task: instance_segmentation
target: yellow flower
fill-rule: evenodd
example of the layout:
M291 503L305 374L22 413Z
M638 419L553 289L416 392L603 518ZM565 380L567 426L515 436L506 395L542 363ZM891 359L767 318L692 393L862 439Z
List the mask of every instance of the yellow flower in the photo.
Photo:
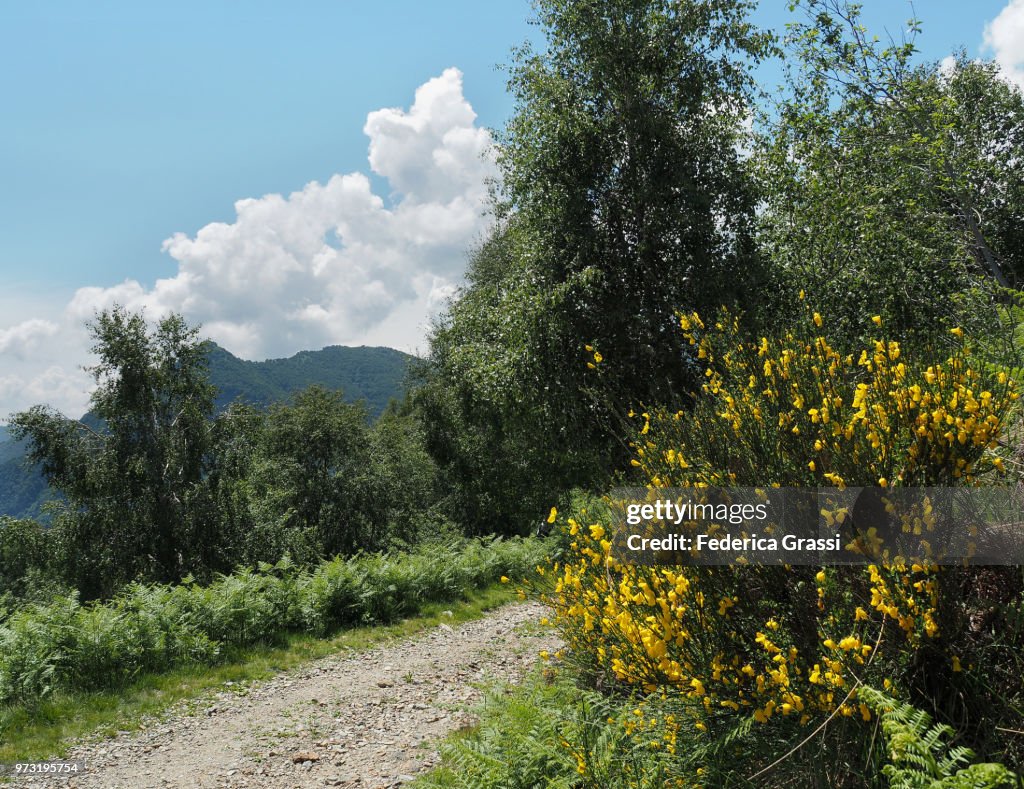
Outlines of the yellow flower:
M820 328L824 324L821 316L817 311L813 315L813 321L815 326Z
M593 358L594 358L594 362L600 364L603 360L603 355L599 352L595 352Z
M878 326L882 326L882 320L880 315L874 315L871 319L874 324Z
M958 338L963 338L963 330L959 326L954 328L950 329L950 333Z
M548 516L547 521L548 524L554 523L557 517L557 509L554 507L552 507Z
M813 460L808 462L808 467L812 472L816 471L816 465L814 461Z
M952 656L952 667L954 672L961 672L962 668L960 660L958 656Z
M503 584L507 584L511 581L508 577L503 575L502 577L501 575L500 582Z

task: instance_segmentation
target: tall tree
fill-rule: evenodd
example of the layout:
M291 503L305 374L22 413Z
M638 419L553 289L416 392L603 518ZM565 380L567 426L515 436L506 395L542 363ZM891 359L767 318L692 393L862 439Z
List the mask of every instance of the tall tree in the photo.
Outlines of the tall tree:
M1004 287L1023 274L1019 240L1024 234L1024 193L1021 176L1024 147L1024 101L1019 90L1002 80L994 64L972 62L961 56L953 66L915 63L917 22L908 23L912 36L908 40L880 42L865 31L856 5L843 0L803 0L804 18L789 28L790 70L785 99L765 113L767 133L757 155L768 196L762 215L764 249L794 281L793 292L802 288L851 334L881 313L889 329L913 334L939 331L947 321L964 322L979 314L978 301L964 302L971 288Z
M118 308L100 313L90 326L99 362L90 370L97 384L90 401L93 428L67 418L47 406L36 406L11 418L13 435L30 440L29 458L40 463L50 484L65 496L55 521L67 550L70 577L89 597L110 592L120 583L138 577L170 582L209 562L216 525L213 514L201 505L206 493L202 483L210 449L210 420L214 393L206 374L206 347L179 315L168 316L150 330L143 316Z
M463 515L479 521L494 501L508 499L509 480L519 480L514 496L534 503L568 485L595 481L623 460L615 415L636 404L678 401L688 389L687 353L675 320L675 311L715 305L755 286L759 274L750 240L755 201L737 148L748 109L749 66L766 52L771 42L745 19L751 4L737 0L539 0L534 4L547 41L542 52L525 47L515 53L508 82L516 101L516 112L500 139L499 158L503 178L498 201L499 229L474 257L468 287L433 336L433 359L447 390L432 402L433 413L446 412L448 423L467 425L461 441L438 439L440 462L475 476L464 480ZM466 458L476 445L493 448L495 455ZM504 524L525 514L505 511L491 516ZM594 349L608 363L592 371Z
M281 514L283 528L304 530L321 554L352 553L361 550L374 550L383 546L387 492L377 488L367 416L363 404L346 403L340 393L313 385L295 395L291 403L272 405L263 421L258 450L262 462L253 478L266 507Z

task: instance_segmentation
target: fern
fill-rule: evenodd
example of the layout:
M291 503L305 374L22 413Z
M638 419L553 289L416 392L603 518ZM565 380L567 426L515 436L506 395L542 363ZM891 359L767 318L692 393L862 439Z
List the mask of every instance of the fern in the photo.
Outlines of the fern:
M1019 785L1019 777L1001 764L993 763L969 764L975 757L971 750L963 746L949 747L949 740L956 734L952 727L941 723L934 723L927 713L908 704L900 702L875 689L862 686L858 692L860 698L879 716L890 762L882 769L892 789L993 789Z
M180 664L209 664L221 658L225 648L275 640L288 632L305 631L319 635L356 623L384 623L417 613L425 602L454 599L470 589L496 581L502 575L522 577L543 558L547 546L538 540L464 541L425 547L411 553L336 558L306 569L286 557L276 564L261 563L256 569L242 568L203 587L188 579L178 586L131 584L109 601L82 605L76 594L55 596L49 603L30 604L13 611L3 611L0 621L0 704L32 705L53 691L115 687L145 671L162 671Z

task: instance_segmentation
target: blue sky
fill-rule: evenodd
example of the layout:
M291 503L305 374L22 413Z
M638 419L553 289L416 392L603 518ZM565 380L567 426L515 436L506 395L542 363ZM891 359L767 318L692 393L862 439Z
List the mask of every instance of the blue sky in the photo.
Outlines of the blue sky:
M0 127L0 214L0 268L7 283L74 289L88 277L109 281L171 272L173 262L160 253L160 242L174 231L194 232L210 221L231 219L236 198L297 189L308 181L365 168L367 139L361 130L367 113L376 108L408 105L415 87L453 65L464 71L466 94L485 125L499 125L510 111L502 76L493 69L512 44L528 36L524 4L477 2L230 2L210 0L167 3L57 2L4 3L0 28L0 85L6 121Z
M0 416L45 396L72 413L84 406L82 363L86 340L66 334L95 308L116 301L155 310L166 304L202 322L223 345L252 359L332 342L389 344L421 349L425 318L459 282L465 247L480 233L481 180L493 171L472 164L488 128L500 126L512 111L498 63L507 60L510 48L532 35L530 4L519 0L412 2L184 0L165 3L0 0L0 276ZM986 25L1004 12L1003 36L993 37L1010 69L1024 39L1024 1L978 0L919 0L922 58L940 59L962 45L971 56L1001 54L983 46ZM865 0L866 18L873 30L898 32L911 11L909 4L892 0ZM785 0L760 3L754 20L778 29L788 17ZM247 301L244 259L262 261L248 288L262 297ZM290 267L308 268L303 277L277 275ZM368 113L394 107L377 118L369 136ZM236 201L249 199L246 218L239 215ZM329 280L331 299L316 297ZM362 173L343 182L331 177ZM368 162L368 143L378 151Z

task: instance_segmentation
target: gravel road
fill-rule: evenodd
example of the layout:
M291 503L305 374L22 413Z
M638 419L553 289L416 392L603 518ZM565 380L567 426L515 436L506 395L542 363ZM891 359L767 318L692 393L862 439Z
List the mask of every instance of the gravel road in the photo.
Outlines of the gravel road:
M481 697L480 682L517 682L536 660L538 651L558 648L556 635L536 625L544 610L538 603L508 604L480 619L452 627L444 623L409 639L387 643L366 651L324 658L259 684L230 686L197 702L180 704L144 729L74 746L66 759L84 760L87 771L71 778L23 780L19 785L30 787L57 786L80 789L155 789L211 787L300 788L329 786L368 789L398 787L437 761L436 743L442 736L473 723L468 707Z

